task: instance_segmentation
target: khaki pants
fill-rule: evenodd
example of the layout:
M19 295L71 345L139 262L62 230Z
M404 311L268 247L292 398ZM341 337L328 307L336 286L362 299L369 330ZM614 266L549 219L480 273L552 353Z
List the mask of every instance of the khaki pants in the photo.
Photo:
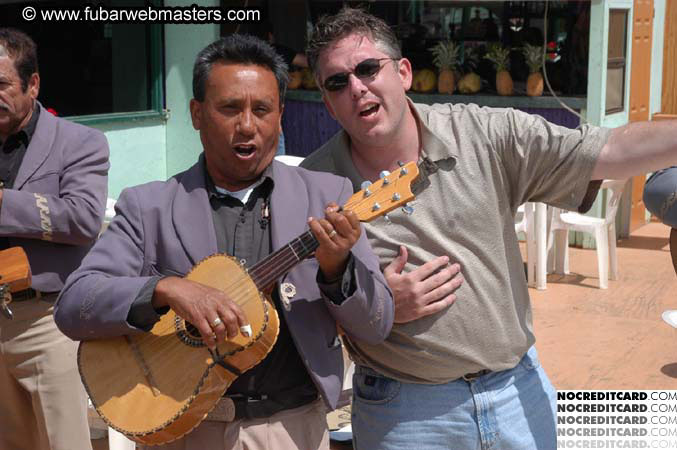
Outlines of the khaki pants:
M70 340L57 329L52 316L52 303L36 299L9 304L14 314L14 320L0 317L0 450L28 449L33 450L91 450L87 413L87 398L77 370L77 343Z
M239 420L232 422L203 421L197 428L179 440L162 446L141 446L147 450L283 450L329 450L329 439L326 420L326 409L323 402L319 400L297 408L279 412L266 419Z

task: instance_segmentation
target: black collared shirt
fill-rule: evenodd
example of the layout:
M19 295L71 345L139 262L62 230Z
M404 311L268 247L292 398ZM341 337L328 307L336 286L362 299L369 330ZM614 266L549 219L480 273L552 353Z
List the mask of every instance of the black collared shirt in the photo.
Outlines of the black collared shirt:
M272 253L269 199L275 184L271 176L273 167L269 166L262 175L262 179L250 195L245 204L233 196L218 193L210 177L206 174L206 184L214 222L218 251L236 257L244 267L251 267ZM305 392L318 392L304 365L293 341L287 325L277 289L273 289L272 297L280 319L280 328L277 341L270 353L259 364L236 379L227 391L228 394L271 395L293 389L301 389Z
M0 189L11 189L13 186L27 150L36 128L40 112L39 106L35 103L32 114L27 125L16 133L8 137L4 142L0 140ZM9 248L9 239L5 237L0 237L0 251Z

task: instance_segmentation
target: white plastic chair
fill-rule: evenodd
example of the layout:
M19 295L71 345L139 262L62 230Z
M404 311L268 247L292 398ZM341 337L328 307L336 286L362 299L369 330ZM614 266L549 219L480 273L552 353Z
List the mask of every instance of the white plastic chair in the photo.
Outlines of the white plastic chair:
M597 250L599 281L599 288L608 289L608 278L614 280L618 278L618 271L616 253L616 241L615 218L624 187L627 180L605 180L600 188L609 190L607 197L605 218L601 218L586 216L575 212L565 211L552 207L550 230L548 241L548 251L554 250L554 255L549 256L549 268L560 274L569 274L568 241L569 230L573 230L592 234L595 238Z
M125 436L121 433L109 427L108 430L108 438L109 450L134 450L136 447L136 443Z
M103 233L107 228L111 221L115 215L114 207L117 199L109 198L107 200L106 208L104 216L104 221L103 221L101 230L99 234Z
M518 217L522 218L515 223L515 233L523 232L526 238L527 254L527 279L529 287L535 287L540 290L546 289L546 263L547 235L546 231L547 207L544 203L536 203L528 202L518 207Z
M670 251L674 269L677 275L677 228L672 228L671 231L669 241ZM674 328L677 328L677 310L667 310L662 313L662 319L667 323Z
M303 157L290 155L278 155L274 157L277 160L291 166L298 166L304 159Z

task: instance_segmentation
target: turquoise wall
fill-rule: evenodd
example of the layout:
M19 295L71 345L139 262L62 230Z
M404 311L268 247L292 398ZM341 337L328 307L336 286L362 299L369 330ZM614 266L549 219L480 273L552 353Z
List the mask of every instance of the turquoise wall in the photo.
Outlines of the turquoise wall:
M166 127L163 119L159 118L98 124L93 127L104 132L109 143L110 151L109 191L108 197L117 198L122 190L126 187L156 180L163 180L167 178L166 169Z
M192 127L189 108L189 102L192 97L192 69L195 58L198 52L207 45L219 37L219 24L205 24L203 25L165 25L165 32L166 105L169 112L169 118L166 131L167 173L170 176L191 166L196 160L202 149L198 134ZM165 6L188 6L195 2L185 1L167 0ZM219 6L219 0L201 1L200 6Z
M217 39L219 35L219 25L213 24L203 25L166 25L163 49L165 54L165 89L166 114L139 119L130 117L128 121L121 115L103 116L94 120L87 118L73 118L74 120L103 131L108 140L111 152L111 168L109 172L109 197L117 198L124 187L131 186L155 180L164 180L176 173L186 169L194 163L202 150L198 134L193 128L190 118L189 102L192 97L192 67L197 53L208 44ZM190 6L194 1L166 1L165 6ZM219 6L219 0L199 3L204 6Z

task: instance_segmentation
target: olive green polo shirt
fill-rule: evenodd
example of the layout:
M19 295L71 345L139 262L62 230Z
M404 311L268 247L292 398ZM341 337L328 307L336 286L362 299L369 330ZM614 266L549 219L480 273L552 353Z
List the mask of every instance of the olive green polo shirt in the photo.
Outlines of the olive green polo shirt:
M405 324L395 324L385 343L375 345L351 341L349 350L356 361L388 376L407 382L444 383L483 369L498 371L514 367L535 341L532 329L532 314L522 260L514 227L514 216L519 205L528 201L536 201L567 209L580 209L593 198L599 185L593 182L587 196L591 173L611 130L586 125L574 130L552 124L540 117L513 110L454 104L421 105L409 102L422 131L422 181L415 188L414 212L410 217L400 209L365 225L370 242L380 260L381 270L396 257L401 244L408 248L409 258L404 270L408 272L441 255L449 255L451 263L460 262L465 281L456 292L457 300L443 311ZM301 164L305 168L336 173L351 178L356 191L363 180L351 161L348 135L342 130Z

